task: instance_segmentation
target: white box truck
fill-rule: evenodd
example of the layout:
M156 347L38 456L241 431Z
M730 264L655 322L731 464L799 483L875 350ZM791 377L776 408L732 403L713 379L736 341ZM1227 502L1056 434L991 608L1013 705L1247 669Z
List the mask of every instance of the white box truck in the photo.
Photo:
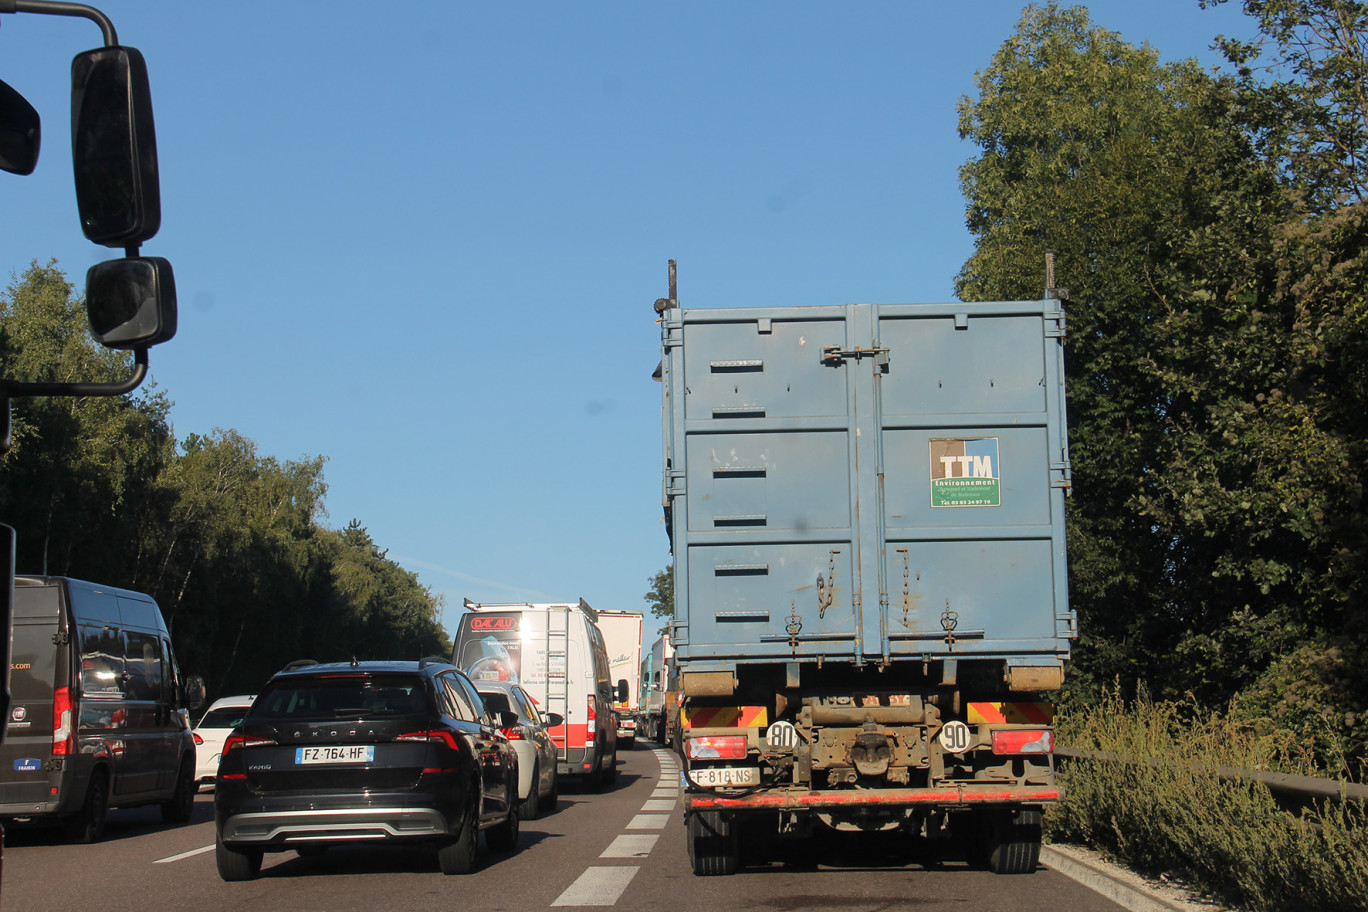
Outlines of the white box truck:
M618 747L630 749L634 745L641 698L641 664L643 616L640 612L612 611L599 611L598 623L605 640L610 668L610 678L616 690L615 712L617 720Z

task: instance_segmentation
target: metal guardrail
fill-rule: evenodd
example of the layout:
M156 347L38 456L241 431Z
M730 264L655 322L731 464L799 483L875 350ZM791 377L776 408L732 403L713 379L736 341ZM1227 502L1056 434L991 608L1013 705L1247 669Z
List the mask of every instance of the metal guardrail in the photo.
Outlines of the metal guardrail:
M1244 770L1226 766L1215 767L1218 778L1224 781L1245 782L1251 781L1261 783L1277 796L1286 796L1305 801L1320 799L1352 800L1368 804L1368 786L1343 781L1260 771ZM1082 759L1119 762L1126 762L1134 759L1114 752L1092 751L1057 747L1054 752L1056 757L1065 760ZM1151 764L1179 763L1195 771L1208 771L1212 769L1208 764L1178 761L1155 757L1145 761Z

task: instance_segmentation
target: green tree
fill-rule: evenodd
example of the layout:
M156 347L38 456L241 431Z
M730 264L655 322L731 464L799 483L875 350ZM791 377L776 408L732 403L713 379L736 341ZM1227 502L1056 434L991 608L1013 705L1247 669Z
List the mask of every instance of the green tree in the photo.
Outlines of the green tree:
M661 627L659 633L667 632L669 619L673 617L675 608L674 591L674 568L672 564L654 574L650 579L650 588L644 597L654 616L666 619L666 624Z
M1083 631L1075 672L1076 687L1111 678L1144 679L1161 695L1191 691L1217 702L1228 697L1314 631L1337 622L1347 603L1334 593L1356 590L1336 527L1352 522L1361 481L1355 443L1326 423L1339 394L1316 381L1314 331L1295 298L1278 292L1289 227L1296 223L1295 190L1232 112L1246 104L1236 80L1211 76L1189 61L1161 65L1157 53L1090 24L1085 9L1027 8L1019 28L978 77L979 98L961 104L961 134L983 150L961 170L976 251L958 276L958 291L967 300L1038 295L1044 251L1056 250L1062 282L1070 288L1066 355L1075 495L1069 503L1071 588Z
M12 401L13 448L0 459L0 509L18 533L16 565L20 572L64 574L80 569L105 575L126 564L137 545L137 529L127 519L148 497L157 475L171 458L173 447L167 416L171 402L153 386L135 396L101 397L21 397ZM89 335L83 301L53 262L41 267L35 262L0 297L0 358L5 378L23 381L122 381L132 373L132 355L99 348Z

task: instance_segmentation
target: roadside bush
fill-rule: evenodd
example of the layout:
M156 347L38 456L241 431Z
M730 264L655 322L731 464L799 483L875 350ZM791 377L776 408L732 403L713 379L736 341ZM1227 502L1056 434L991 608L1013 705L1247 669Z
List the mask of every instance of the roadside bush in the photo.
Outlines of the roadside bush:
M1107 759L1068 760L1061 768L1067 798L1047 814L1046 834L1052 841L1085 843L1143 871L1158 873L1178 869L1198 885L1237 907L1253 910L1311 909L1332 912L1368 911L1368 812L1360 802L1326 801L1309 810L1285 810L1262 783L1221 781L1219 766L1321 777L1343 777L1345 771L1317 767L1312 752L1285 730L1272 731L1185 703L1154 703L1144 699L1127 706L1114 692L1096 705L1061 709L1057 735L1062 746L1110 754Z

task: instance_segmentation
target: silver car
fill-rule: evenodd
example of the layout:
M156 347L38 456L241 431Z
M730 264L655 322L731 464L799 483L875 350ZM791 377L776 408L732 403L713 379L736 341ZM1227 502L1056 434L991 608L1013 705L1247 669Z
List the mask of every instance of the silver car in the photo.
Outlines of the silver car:
M553 810L557 806L559 789L557 766L557 749L547 730L563 724L563 718L557 713L542 714L529 694L517 683L482 681L475 683L486 707L496 719L503 713L517 713L517 726L501 729L518 754L520 818L524 820L536 819L544 810Z

